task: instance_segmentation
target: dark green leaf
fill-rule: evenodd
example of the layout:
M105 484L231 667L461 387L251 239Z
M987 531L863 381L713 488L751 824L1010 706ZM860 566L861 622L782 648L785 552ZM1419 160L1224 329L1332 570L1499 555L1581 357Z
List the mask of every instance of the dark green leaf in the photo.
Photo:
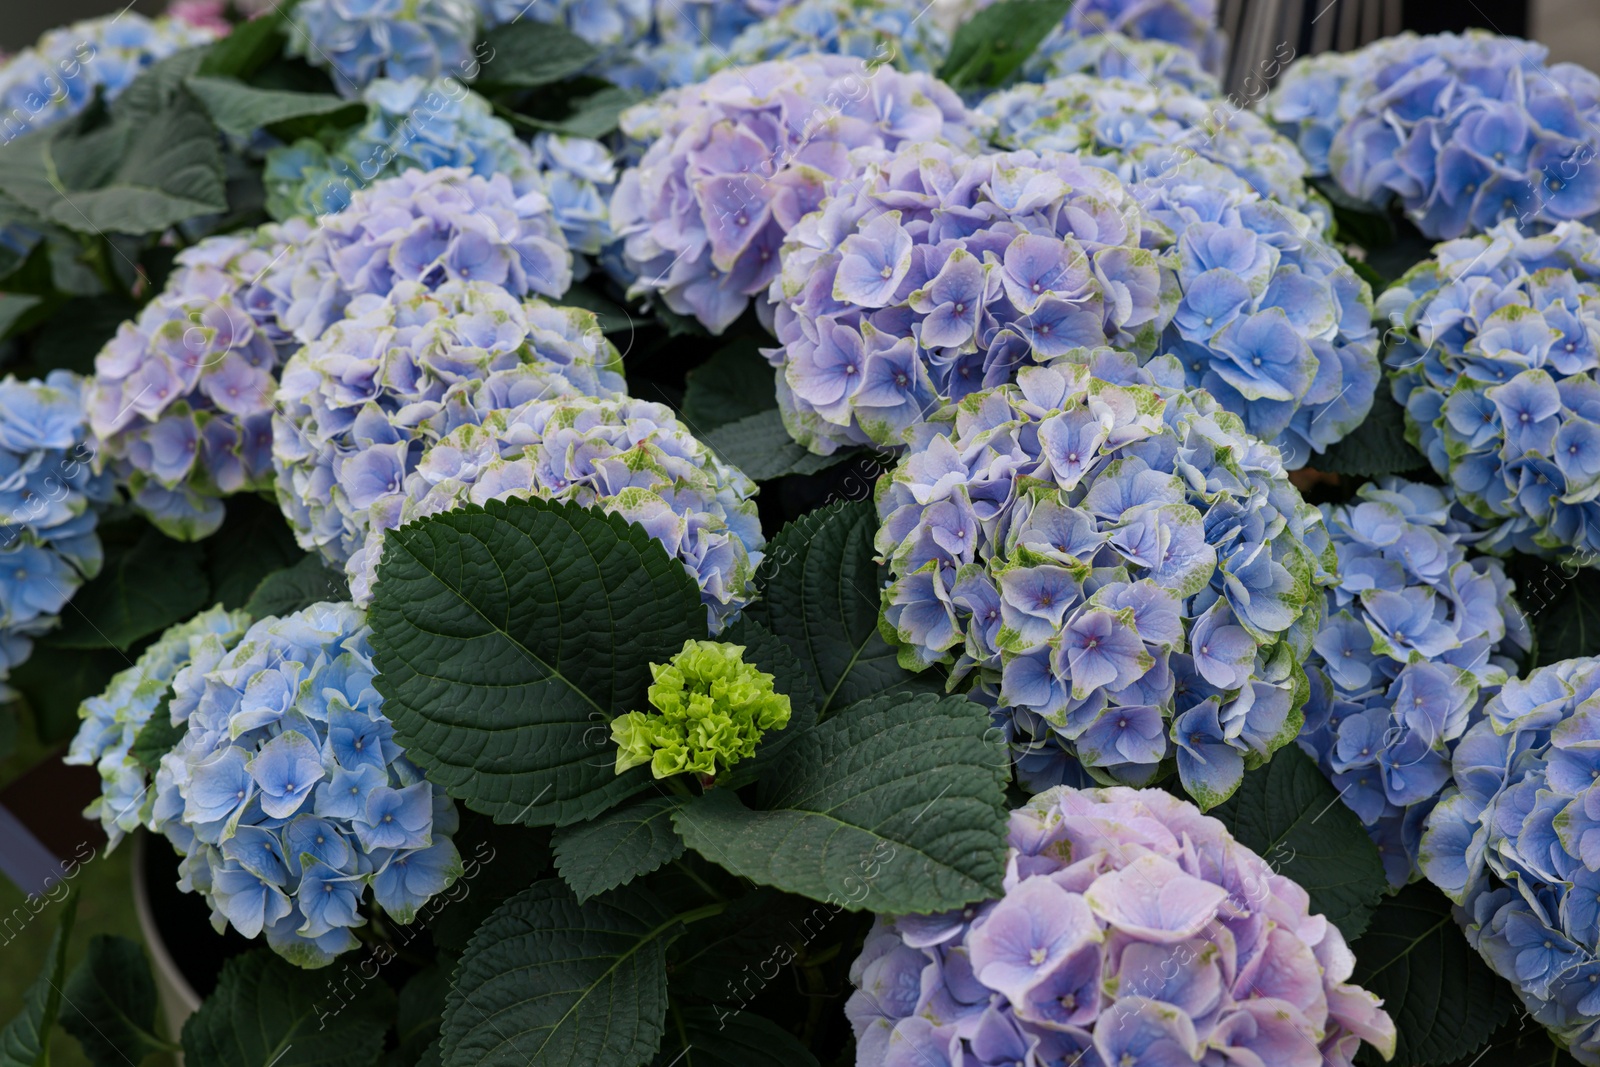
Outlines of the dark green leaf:
M760 888L735 899L722 914L695 925L693 936L673 943L667 954L674 997L692 996L728 1006L748 1001L773 982L793 980L782 973L843 914L848 918L836 931L841 934L862 919L820 903Z
M1405 438L1404 410L1393 400L1386 382L1380 382L1370 413L1357 429L1322 454L1312 456L1308 466L1331 473L1364 476L1373 476L1427 469L1427 461Z
M291 566L267 575L257 586L243 608L255 619L292 613L318 602L348 599L348 590L343 576L332 570L320 556L310 553Z
M38 296L6 292L0 292L0 338L8 337L26 325L31 313L43 303L45 298Z
M755 481L767 481L793 474L812 474L845 460L853 454L851 449L841 449L827 456L813 454L793 440L784 426L779 412L775 407L726 423L700 436L723 461L735 466Z
M573 102L572 110L565 118L555 121L517 114L510 116L514 124L573 136L595 139L605 138L618 128L620 114L628 108L644 99L642 94L632 89L610 86Z
M1505 1023L1491 1037L1485 1046L1467 1053L1450 1063L1449 1067L1556 1067L1579 1067L1578 1061L1567 1052L1553 1045L1549 1032L1529 1015L1514 1011ZM1366 1048L1357 1062L1365 1067L1382 1063L1381 1058Z
M198 67L198 74L246 79L283 52L288 14L297 0L273 3L263 14L233 27L228 34L208 47Z
M109 551L101 574L80 589L63 614L62 628L48 638L48 643L59 648L78 649L114 648L126 652L135 642L189 617L206 606L209 596L208 582L200 566L200 552L148 529L130 549Z
M556 831L552 838L556 867L581 904L591 898L651 872L682 855L684 845L672 826L672 813L684 799L671 795L651 797L607 812L593 820Z
M1527 614L1535 633L1536 666L1600 653L1600 571L1570 562L1546 562L1528 579L1519 579L1517 585L1518 600Z
M81 374L92 374L95 357L116 332L121 323L134 317L138 309L134 303L119 296L107 294L93 297L78 297L66 300L30 341L30 362L41 372L62 368Z
M668 1036L654 1062L657 1067L818 1067L818 1060L796 1037L762 1016L732 1008L692 1007L674 1011Z
M230 78L195 75L186 79L185 85L201 103L217 127L225 133L245 137L267 127L274 127L273 132L287 140L310 135L323 126L347 126L359 121L366 115L366 104L329 94L259 89ZM303 122L290 126L290 120L316 119L311 123Z
M266 578L305 559L307 554L296 544L294 536L276 503L248 494L238 494L229 499L223 524L217 532L204 540L205 566L211 589L211 600L230 610L242 609ZM342 575L330 575L339 579L327 599L349 599Z
M401 989L398 996L397 1034L399 1046L397 1060L408 1067L426 1059L428 1049L437 1045L455 961L452 957L445 956L430 963L411 978ZM437 1051L433 1057L437 1063Z
M449 902L438 908L430 908L424 919L436 945L456 955L464 951L474 932L496 907L543 876L551 866L550 836L548 829L496 824L487 816L468 811L462 813L462 827L453 838L463 862L463 874L445 895Z
M377 1061L394 1013L394 996L383 981L367 981L347 990L349 999L340 996L318 999L326 984L307 980L306 973L262 947L226 961L216 988L183 1027L182 1042L186 1063L202 1067L369 1067Z
M745 647L744 660L766 673L774 675L774 689L790 697L791 707L790 720L783 729L770 731L762 738L753 757L736 765L718 778L718 786L725 788L737 788L755 779L778 759L793 739L811 729L818 720L816 694L803 667L789 647L758 622L750 618L748 612L721 634L721 640Z
M888 696L850 706L790 743L783 759L763 777L756 790L761 810L747 809L732 792L716 788L674 814L675 825L689 847L741 877L850 909L900 914L954 908L1001 893L1007 819L1004 791L1010 760L993 742L989 713L965 697L918 696Z
M85 957L75 967L65 986L61 1024L80 1043L88 1059L98 1067L122 1067L131 1062L136 1064L149 1053L174 1048L154 1031L158 1003L156 988L143 948L136 942L124 937L96 935L89 943Z
M66 956L77 909L77 895L70 892L63 905L59 925L51 941L38 976L24 994L20 1011L0 1031L0 1067L48 1067L51 1060L50 1047L53 1029L61 1008L62 990L66 975Z
M1351 982L1379 996L1396 1025L1399 1037L1392 1067L1417 1067L1448 1062L1477 1051L1513 1009L1516 997L1470 946L1452 916L1452 904L1429 884L1417 881L1385 901L1373 913L1366 933L1351 945L1357 962Z
M1048 34L1060 24L1072 5L1070 0L1002 0L975 13L954 35L948 56L939 73L941 79L957 89L998 87L1017 71Z
M608 722L616 715L646 706L651 663L665 663L690 639L706 637L706 616L695 581L644 529L617 516L565 504L528 500L495 502L436 515L387 534L371 614L378 688L407 755L428 771L428 778L474 809L504 821L564 825L592 817L645 785L649 771L643 766L617 776Z
M1235 794L1209 813L1222 821L1238 841L1263 857L1274 870L1292 879L1310 894L1310 912L1324 914L1349 940L1359 936L1389 885L1377 848L1356 815L1339 798L1339 794L1312 759L1291 744L1275 753L1270 762L1247 773Z
M760 573L766 577L762 599L752 606L748 614L778 636L797 655L819 700L818 718L825 718L833 709L881 694L942 691L942 679L932 673L914 674L902 668L878 630L879 596L882 580L873 545L878 522L871 502L845 502L809 513L784 527L768 546Z
M774 369L760 353L763 344L755 338L744 337L736 340L714 353L706 362L688 373L682 409L684 419L699 437L716 428L777 407Z
M608 334L631 332L634 328L634 320L628 310L581 283L576 283L562 298L562 304L581 308L595 313L601 332Z
M477 80L479 90L489 92L505 89L535 88L557 82L579 73L598 56L593 47L561 25L524 18L491 30L486 37L487 55L480 54L481 65Z
M114 649L92 651L58 648L41 642L36 644L31 656L11 672L8 683L23 696L31 710L40 740L51 744L71 738L79 728L78 708L83 700L102 692L116 672L129 666L128 658Z
M155 708L146 724L138 731L129 753L147 773L154 774L158 769L161 758L173 749L186 732L187 724L179 725L172 722L169 704L171 694L169 690Z
M595 1067L633 1067L648 1062L661 1041L667 1001L666 946L684 929L675 917L660 910L648 894L629 886L580 906L564 883L552 879L536 884L504 903L475 934L456 971L445 1011L441 1041L447 1067Z

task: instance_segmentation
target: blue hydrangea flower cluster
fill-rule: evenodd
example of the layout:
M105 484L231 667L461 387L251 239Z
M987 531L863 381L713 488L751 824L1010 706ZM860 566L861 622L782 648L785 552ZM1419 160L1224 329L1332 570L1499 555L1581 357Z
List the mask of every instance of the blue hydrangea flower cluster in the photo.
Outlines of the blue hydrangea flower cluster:
M447 281L472 281L496 284L516 296L534 293L553 298L567 292L572 276L572 255L543 190L533 188L519 195L503 173L486 179L461 168L410 169L359 190L344 211L320 219L308 238L275 265L261 283L273 295L283 327L302 343L311 343L344 314L347 304L361 295L386 295L401 282L416 282L433 289Z
M378 907L400 924L412 921L419 907L459 876L462 862L451 839L459 821L454 804L406 758L381 707L364 613L348 604L319 603L291 615L261 619L226 653L220 640L204 645L174 679L170 708L174 722L187 730L157 770L151 823L182 854L179 885L206 897L218 932L230 925L247 938L262 936L281 956L303 967L321 966L358 943L351 929L366 924L361 910L369 888Z
M1059 788L1036 797L1011 814L1005 896L955 912L878 919L850 971L855 990L845 1008L856 1035L858 1067L960 1064L1005 1067L1021 1064L1148 1065L1239 1064L1350 1067L1363 1040L1388 1059L1396 1045L1396 1028L1376 996L1351 983L1355 958L1337 928L1322 915L1310 913L1307 892L1190 805L1159 790Z
M1226 54L1226 37L1218 30L1217 0L1076 0L1059 27L1045 39L1023 74L1031 79L1030 71L1039 73L1051 57L1080 39L1114 35L1138 42L1164 42L1191 54L1198 66L1214 75L1219 74ZM980 0L976 7L985 7L994 0ZM1068 73L1072 68L1062 68L1052 73Z
M366 543L348 562L353 599L360 605L370 600L385 532L418 518L493 499L537 497L604 509L641 525L684 565L700 587L712 633L719 633L755 596L754 574L762 559L764 541L754 501L755 485L742 472L720 460L663 405L630 398L604 399L574 398L536 400L517 409L491 412L480 424L462 426L429 447L406 480L404 491L371 508Z
M354 97L380 76L395 79L453 77L469 79L477 74L478 61L474 48L479 26L478 14L472 0L300 0L293 9L294 32L288 34L287 52L327 71L341 96Z
M96 505L109 502L113 492L109 478L94 473L95 445L87 439L80 379L60 369L41 380L20 381L11 375L0 381L0 699L12 699L16 695L5 683L6 676L31 655L33 638L56 627L60 613L82 582L98 573L102 560Z
M948 663L951 686L972 673L1017 753L1019 779L1035 789L1089 777L1106 784L1147 785L1175 760L1184 789L1207 809L1232 795L1245 771L1297 736L1305 685L1302 664L1323 621L1334 558L1321 517L1289 482L1277 450L1258 441L1204 391L1185 389L1174 361L1160 357L1140 369L1132 355L1101 348L1021 371L1016 383L972 395L928 423L929 441L908 454L877 489L878 547L892 578L883 596L882 629L900 644L900 662L913 669Z
M135 505L170 537L199 540L215 531L223 521L225 495L268 488L271 481L271 416L277 369L293 342L279 317L285 305L266 287L266 272L294 255L292 250L309 237L311 226L301 219L284 226L268 224L251 233L209 237L177 255L178 266L164 290L131 321L124 322L99 353L84 401L90 425L103 450L98 460L129 491Z
M1232 171L1196 157L1181 168L1138 183L1133 190L1159 235L1152 243L1164 248L1164 284L1177 292L1179 303L1156 351L1173 355L1183 366L1189 385L1205 388L1228 410L1242 417L1249 432L1281 448L1286 466L1298 468L1361 425L1370 410L1381 375L1371 289L1324 237L1317 220L1260 195Z
M850 150L867 146L892 149L904 142L946 140L975 148L974 123L983 124L949 88L924 73L903 73L884 66L863 79L859 60L843 56L809 56L723 70L700 84L669 92L622 114L622 130L632 141L648 145L637 165L624 172L611 202L612 222L637 294L657 294L671 311L694 317L718 334L742 314L754 295L762 315L770 312L761 295L778 274L778 250L789 230L823 200L825 181L851 174Z
M1149 353L1172 310L1163 290L1157 254L1140 247L1146 220L1137 201L1113 174L1066 154L1024 152L968 156L941 145L917 144L892 154L874 153L855 177L831 183L820 209L794 226L783 249L782 273L771 285L779 347L768 354L778 368L778 395L785 423L795 440L821 454L858 442L898 448L939 405L1014 379L1018 369L1078 347L1107 344Z
M653 0L543 0L531 5L525 0L477 0L484 26L492 28L523 18L563 25L575 35L602 49L631 44L645 39L653 25Z
M1523 236L1509 219L1486 235L1447 242L1382 295L1377 311L1395 324L1389 357L1396 399L1405 407L1407 434L1488 535L1483 547L1498 552L1517 551L1593 564L1600 550L1600 367L1593 322L1600 308L1600 235L1578 223L1561 224L1541 236Z
M1085 161L1113 170L1126 182L1181 172L1195 159L1207 160L1238 174L1259 194L1312 217L1325 229L1331 217L1326 205L1306 184L1307 165L1296 147L1253 112L1236 110L1172 84L1152 84L1088 74L1068 74L1040 84L1026 84L990 95L979 108L997 122L993 141L1004 148L1078 152Z
M1207 99L1221 98L1222 90L1215 76L1202 67L1196 53L1185 47L1165 41L1133 39L1119 32L1083 33L1062 26L1049 34L1023 64L1019 78L1031 82L1041 82L1071 74L1086 74L1104 78L1120 78L1144 85L1175 85Z
M1483 701L1516 672L1516 657L1530 645L1529 629L1499 560L1466 556L1475 531L1452 513L1452 498L1440 488L1389 478L1362 486L1355 501L1339 507L1324 506L1325 522L1338 557L1339 584L1329 591L1328 615L1305 665L1311 688L1298 744L1314 758L1377 843L1392 885L1404 885L1413 878L1423 824L1450 778L1450 756L1456 742L1476 719Z
M595 258L613 244L609 205L618 177L616 161L604 143L593 139L540 132L532 141L532 151L554 219L573 250ZM587 271L587 262L580 260L583 270Z
M1291 66L1284 85L1270 96L1267 107L1274 120L1297 132L1310 157L1319 162L1326 143L1327 169L1349 195L1381 207L1397 199L1407 215L1427 237L1450 238L1487 230L1507 218L1528 226L1586 218L1600 211L1600 173L1590 166L1600 149L1600 77L1573 64L1546 65L1547 48L1531 42L1472 30L1464 35L1404 36L1351 55Z
M149 820L155 800L147 770L131 753L136 737L149 722L169 690L176 673L194 659L217 658L241 636L251 621L245 612L228 612L219 605L165 631L141 654L134 665L114 675L104 692L81 703L78 713L82 723L63 760L66 764L96 766L101 778L101 794L85 810L84 817L100 821L112 847Z
M733 39L724 56L716 56L717 65L743 65L816 53L843 55L877 63L889 63L903 70L935 71L949 53L950 40L926 4L909 0L802 0L768 18L753 24Z
M291 357L283 371L272 423L272 455L278 500L301 546L341 566L366 538L369 510L398 504L406 479L429 444L492 410L517 406L536 399L578 395L614 397L625 391L619 354L599 329L594 313L518 299L496 283L449 280L434 290L416 281L401 281L387 297L367 293L351 302L344 317Z
M1485 717L1460 740L1453 757L1454 783L1430 817L1421 844L1421 867L1426 876L1461 906L1456 912L1469 940L1496 972L1510 981L1528 1011L1583 1065L1600 1065L1600 854L1596 849L1600 791L1600 753L1592 740L1600 731L1600 659L1565 660L1533 671L1526 679L1509 681L1485 706Z

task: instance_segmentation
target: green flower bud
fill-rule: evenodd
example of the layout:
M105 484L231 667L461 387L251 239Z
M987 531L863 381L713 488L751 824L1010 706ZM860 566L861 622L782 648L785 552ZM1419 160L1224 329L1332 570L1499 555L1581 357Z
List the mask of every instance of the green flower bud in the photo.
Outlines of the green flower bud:
M648 762L656 779L688 771L711 777L752 754L765 731L786 727L791 715L790 698L774 690L774 677L743 661L744 646L711 641L690 640L668 664L651 664L653 683L648 690L649 701L657 713L634 711L620 716L611 722L612 737L618 746L616 774Z

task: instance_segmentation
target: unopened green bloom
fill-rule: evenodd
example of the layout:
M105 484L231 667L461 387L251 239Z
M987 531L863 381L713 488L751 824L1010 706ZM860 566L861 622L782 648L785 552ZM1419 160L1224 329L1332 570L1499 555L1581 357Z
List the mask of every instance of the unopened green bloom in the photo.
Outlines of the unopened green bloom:
M647 692L655 713L633 711L612 720L612 736L618 746L616 773L649 762L656 779L688 771L710 776L753 754L764 732L785 727L791 715L790 698L774 690L774 677L743 661L744 646L711 641L689 640L668 664L651 664L653 683Z

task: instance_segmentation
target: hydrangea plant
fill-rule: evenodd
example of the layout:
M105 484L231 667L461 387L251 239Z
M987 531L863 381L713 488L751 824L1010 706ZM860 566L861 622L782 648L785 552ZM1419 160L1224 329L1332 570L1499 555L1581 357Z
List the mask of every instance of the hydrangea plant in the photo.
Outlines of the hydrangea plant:
M1087 33L1071 30L1064 25L1049 34L1022 65L1021 79L1031 82L1043 82L1069 74L1085 74L1103 78L1118 78L1156 87L1177 86L1209 100L1222 97L1222 89L1215 76L1203 68L1196 53L1182 45L1160 40L1133 39L1119 32Z
M838 54L881 63L890 63L903 70L935 72L950 50L950 39L923 3L904 0L801 0L771 17L751 25L732 40L724 55L717 54L717 65L743 65L778 59L791 59L810 53Z
M890 154L874 154L857 178L830 183L828 198L791 230L771 292L780 347L768 352L778 369L778 398L789 433L812 451L830 454L842 445L864 443L897 449L940 404L1013 379L1018 369L1078 347L1109 343L1149 353L1172 310L1163 290L1157 254L1139 246L1146 221L1137 201L1115 175L1064 153L1022 152L968 156L942 145L918 144Z
M1291 66L1283 84L1267 98L1268 115L1298 137L1314 165L1325 167L1347 194L1382 208L1396 200L1425 236L1447 239L1485 230L1512 218L1525 227L1586 218L1600 211L1600 177L1590 165L1600 147L1600 77L1571 63L1546 65L1547 48L1532 42L1473 31L1420 38L1410 34L1377 43L1360 52Z
M1307 892L1230 836L1223 824L1163 791L1124 788L1080 790L1062 786L1040 795L1011 814L1005 896L955 912L878 919L850 973L856 990L845 1008L857 1036L858 1067L928 1064L1186 1064L1217 1063L1350 1067L1363 1040L1387 1058L1394 1053L1397 1030L1376 996L1350 983L1355 958L1335 925L1310 910Z
M546 0L530 6L525 0L477 0L484 26L497 27L524 18L563 25L575 35L600 48L630 44L645 39L652 25L654 3L650 0Z
M369 292L350 302L344 317L295 354L284 368L273 419L272 456L278 500L301 546L341 566L366 538L369 510L400 506L405 479L430 443L496 409L517 406L536 399L575 395L618 396L624 389L618 353L599 330L593 313L517 298L499 285L482 281L446 281L435 290L418 281L400 281L386 297Z
M301 57L313 66L327 70L341 96L354 97L380 76L396 79L476 76L477 60L474 48L479 22L472 0L300 0L293 9L294 32L288 33L288 55Z
M622 114L622 130L632 141L648 145L638 163L622 175L611 203L612 223L638 295L657 295L674 312L695 317L715 334L727 329L756 296L758 313L768 313L760 296L779 273L778 250L789 230L822 201L826 178L850 176L850 150L868 146L891 149L905 142L946 139L972 148L976 118L950 89L925 74L907 74L885 67L862 79L860 61L846 56L810 56L723 70L699 85L666 93Z
M1600 659L1564 660L1533 671L1526 679L1509 681L1485 706L1485 716L1458 742L1453 759L1455 784L1431 815L1421 842L1421 870L1461 907L1456 911L1469 939L1495 971L1510 982L1529 1013L1583 1065L1600 1064L1600 999L1594 992L1600 977L1600 859L1594 852L1595 811L1600 810L1600 763L1593 741L1599 722Z
M709 779L753 754L764 733L785 728L791 713L789 696L774 691L774 677L743 661L744 646L692 639L667 664L650 664L652 682L647 693L654 712L632 711L614 718L609 726L617 748L616 773L648 763L655 779L689 771Z
M1363 485L1349 505L1323 507L1325 523L1338 557L1339 584L1328 591L1328 616L1305 664L1311 687L1298 744L1316 760L1378 845L1391 885L1402 886L1413 878L1423 824L1450 778L1450 755L1459 738L1478 717L1483 701L1516 673L1516 659L1529 648L1530 632L1500 560L1467 556L1476 531L1452 513L1451 495L1437 488L1390 477Z
M1361 425L1369 412L1381 377L1370 287L1323 236L1317 220L1261 196L1233 172L1200 159L1191 159L1181 168L1141 182L1133 189L1158 235L1152 243L1164 247L1165 287L1175 290L1180 301L1156 348L1178 359L1190 385L1207 389L1224 407L1243 418L1247 430L1281 449L1287 466L1298 468Z
M926 444L910 452L878 487L878 550L891 575L882 600L882 629L909 668L947 663L951 686L971 674L1012 741L1021 781L1036 789L1087 776L1107 784L1146 785L1175 762L1184 789L1207 809L1232 795L1245 773L1299 733L1307 684L1302 665L1326 612L1322 588L1332 585L1334 557L1320 516L1288 481L1278 451L1253 437L1205 391L1185 389L1174 362L1160 357L1140 370L1129 353L1072 352L1049 365L1024 369L1015 383L969 396L928 423Z
M30 657L34 638L58 626L59 614L85 579L93 577L100 569L103 554L96 530L98 515L96 506L109 502L113 491L109 478L94 473L95 444L88 437L82 413L82 383L76 375L58 369L42 380L23 381L9 375L0 382L0 698L11 700L17 695L4 682L10 671Z
M700 587L712 630L718 633L755 596L754 581L764 542L754 502L755 483L707 449L664 405L632 399L546 398L509 410L491 412L480 423L460 427L427 449L399 492L370 507L365 542L347 564L353 598L364 604L372 595L385 532L424 516L493 499L533 496L600 507L640 524L686 567Z
M1150 40L1171 42L1193 53L1207 71L1219 72L1225 55L1226 40L1218 28L1219 19L1216 0L1080 0L1071 6L1063 23L1063 30L1085 35L1115 32L1137 40Z
M1593 564L1600 544L1600 360L1591 321L1600 305L1600 235L1580 224L1561 224L1542 236L1523 236L1509 219L1485 235L1444 243L1381 296L1377 310L1397 326L1389 332L1395 398L1405 407L1407 434L1487 535L1483 546L1495 552L1519 551Z
M367 923L361 908L367 895L395 922L410 923L423 903L446 888L462 870L452 837L459 820L453 803L406 758L381 707L364 614L349 604L319 603L287 616L261 619L228 651L219 640L205 643L173 679L171 718L186 731L156 772L152 824L182 854L180 887L205 896L218 932L230 925L248 939L264 935L272 949L301 966L321 966L358 943L353 930Z
M143 651L132 666L113 675L105 691L84 701L77 710L81 724L62 762L97 767L101 780L101 793L84 811L85 818L98 819L108 837L110 849L148 820L155 801L149 770L133 751L135 740L161 706L178 671L192 661L217 658L241 636L251 621L244 612L225 610L219 605L168 629Z

